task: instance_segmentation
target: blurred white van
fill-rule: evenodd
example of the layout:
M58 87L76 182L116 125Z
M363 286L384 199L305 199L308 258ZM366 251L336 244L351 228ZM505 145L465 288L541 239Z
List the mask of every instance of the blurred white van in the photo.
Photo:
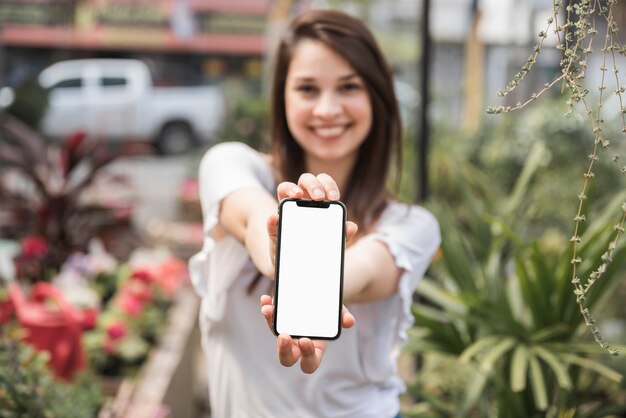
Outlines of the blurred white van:
M129 59L85 59L57 62L39 74L39 83L49 91L48 101L49 105L41 124L42 132L51 137L62 138L78 131L83 131L92 136L115 140L129 139L153 142L163 154L175 154L185 152L195 145L214 140L224 113L223 95L217 86L155 86L150 69L144 61Z

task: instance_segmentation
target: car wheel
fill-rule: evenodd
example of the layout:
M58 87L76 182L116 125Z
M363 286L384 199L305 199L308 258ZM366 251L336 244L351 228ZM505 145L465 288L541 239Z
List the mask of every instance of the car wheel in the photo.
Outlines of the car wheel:
M157 144L159 149L162 154L171 155L183 154L192 149L195 144L195 139L192 131L189 125L179 122L175 123L171 123L165 126L161 132Z

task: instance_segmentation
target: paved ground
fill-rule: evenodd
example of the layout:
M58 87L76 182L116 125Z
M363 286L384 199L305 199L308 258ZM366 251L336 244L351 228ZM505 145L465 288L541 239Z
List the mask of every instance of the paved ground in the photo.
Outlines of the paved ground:
M172 220L177 220L180 214L179 199L180 188L186 178L194 173L194 157L188 155L182 156L165 156L148 155L127 159L122 159L115 162L111 165L110 170L118 174L128 175L134 190L136 202L133 214L133 220L138 226L143 227L153 218Z

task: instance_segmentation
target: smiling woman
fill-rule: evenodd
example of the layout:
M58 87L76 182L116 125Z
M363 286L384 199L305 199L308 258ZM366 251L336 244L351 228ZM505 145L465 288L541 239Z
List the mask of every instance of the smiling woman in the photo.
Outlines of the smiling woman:
M203 299L200 319L207 365L212 413L217 417L239 416L270 417L395 417L400 409L398 396L405 388L397 374L395 361L412 320L410 309L414 287L425 271L440 242L438 223L424 208L398 202L387 188L389 176L400 150L400 120L389 67L369 30L358 19L336 11L316 10L302 13L293 20L279 44L272 90L272 152L265 156L240 143L224 143L210 149L202 160L199 176L205 235L203 249L190 260L192 279ZM284 198L337 201L340 197L347 207L345 260L344 264L342 336L327 347L325 342L281 334L276 338L259 318L259 297L263 316L271 327L274 313L271 296L263 295L273 283L277 233L277 206ZM315 250L298 266L304 273L330 261ZM323 317L321 302L313 300L312 320ZM300 290L313 286L302 273ZM287 368L298 363L300 370Z

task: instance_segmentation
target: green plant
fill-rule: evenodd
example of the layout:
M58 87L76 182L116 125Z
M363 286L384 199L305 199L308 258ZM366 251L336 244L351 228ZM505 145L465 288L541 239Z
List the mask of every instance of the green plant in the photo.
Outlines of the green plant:
M86 374L78 376L73 383L57 381L51 374L47 366L48 356L22 343L19 329L4 324L0 331L0 418L56 418L61 417L92 418L97 415L103 401L101 393L93 378Z
M258 150L267 150L269 144L267 138L268 121L267 110L267 105L262 97L253 95L248 93L240 92L237 96L236 101L232 104L227 116L224 121L219 135L222 141L241 141Z
M605 121L611 119L626 134L626 109L623 95L626 91L626 87L621 85L619 77L618 56L626 53L626 48L620 41L618 35L619 29L616 17L617 0L571 0L567 1L553 0L553 15L547 21L546 29L539 33L540 40L530 57L513 79L498 95L507 96L520 84L535 64L550 30L553 30L558 40L557 48L563 54L560 63L561 73L539 91L534 93L528 98L513 105L490 107L486 112L494 114L510 112L524 108L558 84L569 92L567 117L573 114L575 105L581 106L588 120L593 139L588 156L589 161L583 175L574 221L574 230L570 240L572 248L571 262L573 266L571 281L580 311L598 343L614 355L619 351L610 346L600 332L587 301L593 287L603 280L604 272L613 261L613 254L619 240L623 234L626 217L626 202L614 225L614 238L607 242L605 250L600 255L600 262L595 270L583 272L581 265L584 261L581 250L583 224L591 219L585 210L591 184L596 176L596 165L602 156L610 159L621 173L626 175L626 166L620 162L620 155L605 132ZM600 79L591 82L585 78L595 51L600 53ZM610 117L605 109L609 93L614 93L616 100L616 116ZM590 83L596 83L597 93L588 90ZM599 40L594 40L599 31L604 36ZM614 86L609 85L614 80Z
M36 78L31 77L25 80L15 88L15 98L13 102L6 110L9 113L26 124L32 129L37 130L48 105L48 96L49 92L41 86Z
M462 195L463 212L454 212L449 207L434 203L431 207L442 226L442 254L431 270L432 281L423 279L417 290L424 300L412 308L417 323L410 348L423 354L449 355L450 361L459 363L468 374L466 388L447 388L434 395L418 383L411 390L424 401L413 410L406 411L406 416L504 416L525 418L544 416L599 417L626 411L618 399L609 399L601 385L621 381L622 376L597 356L604 352L595 343L580 341L586 327L578 312L576 300L571 297L571 256L561 251L567 240L558 245L548 245L546 241L526 237L524 203L529 187L546 153L545 146L539 142L533 146L510 193L503 193L488 175L467 176L468 171L478 175L476 167L457 168L455 180ZM581 233L583 239L578 249L586 260L578 266L579 271L589 274L598 268L601 256L612 237L612 228L605 226L626 195L620 193ZM586 303L589 309L601 307L624 276L620 264L626 261L626 248L618 244L613 253L614 263L607 267L603 278L589 294Z

